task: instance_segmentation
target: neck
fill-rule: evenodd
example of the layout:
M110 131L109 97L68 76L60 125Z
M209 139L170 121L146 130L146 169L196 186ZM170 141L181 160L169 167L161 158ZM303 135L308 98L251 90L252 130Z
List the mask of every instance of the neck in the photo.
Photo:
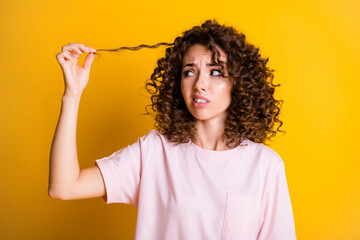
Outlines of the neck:
M195 126L197 130L197 136L191 141L196 145L205 149L220 151L227 150L231 149L227 147L223 138L224 128L224 122L223 120L219 121L218 119L215 119L211 120L205 120L207 121L198 120L195 124Z

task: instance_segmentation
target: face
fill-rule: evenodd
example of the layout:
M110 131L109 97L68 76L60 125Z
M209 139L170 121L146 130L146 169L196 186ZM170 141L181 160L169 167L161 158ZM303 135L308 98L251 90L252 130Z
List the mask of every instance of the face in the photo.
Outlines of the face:
M181 84L181 91L186 105L191 114L198 120L208 120L217 119L223 121L225 120L227 115L226 110L229 106L231 102L231 91L232 85L229 78L223 78L221 75L221 66L211 64L211 60L212 52L204 46L196 44L188 48L183 58ZM217 46L217 48L221 55L220 60L227 61L225 52Z

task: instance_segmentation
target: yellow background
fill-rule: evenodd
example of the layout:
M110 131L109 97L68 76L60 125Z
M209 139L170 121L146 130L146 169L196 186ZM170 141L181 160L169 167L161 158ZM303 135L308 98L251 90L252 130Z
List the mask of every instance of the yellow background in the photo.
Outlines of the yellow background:
M184 31L210 18L232 26L246 34L248 41L259 47L263 56L270 58L269 66L275 69L275 83L282 84L276 93L277 98L284 100L281 116L286 134L277 136L271 146L284 160L298 239L322 239L341 240L360 239L360 187L358 174L359 170L359 106L360 4L359 0L247 1L107 1L39 1L0 1L0 102L1 106L0 133L1 158L0 239L134 239L137 208L123 204L105 204L101 198L67 201L52 199L47 195L50 146L59 115L64 84L61 69L54 56L61 51L61 46L73 42L79 42L97 49L171 42ZM158 58L163 57L165 45L155 49L143 49L139 51L125 51L119 54L101 52L102 58L96 58L93 64L89 83L83 94L79 109L77 136L78 154L81 168L92 167L95 160L109 155L119 149L134 142L153 128L153 119L149 116L140 116L149 100L143 85L150 76Z

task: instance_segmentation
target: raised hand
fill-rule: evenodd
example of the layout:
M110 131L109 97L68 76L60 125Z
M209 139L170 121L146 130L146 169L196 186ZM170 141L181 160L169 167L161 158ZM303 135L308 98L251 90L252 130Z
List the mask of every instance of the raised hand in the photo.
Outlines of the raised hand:
M64 95L80 96L82 93L88 82L92 63L95 57L96 50L92 48L79 43L70 43L67 45L62 46L62 52L58 53L56 57L62 69L65 83L65 90ZM83 66L78 65L78 60L82 53L88 53L85 59Z

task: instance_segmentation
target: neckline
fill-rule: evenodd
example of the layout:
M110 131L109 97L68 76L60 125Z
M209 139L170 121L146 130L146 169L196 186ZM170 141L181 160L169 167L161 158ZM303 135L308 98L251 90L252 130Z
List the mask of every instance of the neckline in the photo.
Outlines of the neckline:
M242 143L241 142L242 146L238 145L237 147L231 149L225 150L212 150L203 148L197 145L190 140L189 143L190 148L192 148L197 155L200 156L205 159L220 160L232 159L237 156L239 156L240 153L244 151L249 144L249 143L248 139L245 139ZM242 145L245 143L247 146Z

